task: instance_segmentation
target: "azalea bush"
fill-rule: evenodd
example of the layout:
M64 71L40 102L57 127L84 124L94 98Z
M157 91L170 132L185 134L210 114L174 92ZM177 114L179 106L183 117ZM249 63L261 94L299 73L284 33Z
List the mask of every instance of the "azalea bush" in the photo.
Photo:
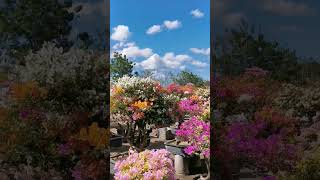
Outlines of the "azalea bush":
M140 153L136 152L130 152L129 156L122 160L116 162L114 167L115 171L115 177L114 175L115 180L131 180L138 179L151 180L155 179L160 180L175 180L175 173L173 164L173 160L170 157L170 153L164 149L159 149L157 150L146 150Z

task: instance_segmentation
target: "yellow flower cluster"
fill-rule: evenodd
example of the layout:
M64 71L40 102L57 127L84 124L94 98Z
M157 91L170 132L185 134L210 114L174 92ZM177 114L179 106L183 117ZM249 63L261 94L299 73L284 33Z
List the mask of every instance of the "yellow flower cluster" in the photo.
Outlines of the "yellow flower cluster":
M92 123L92 125L88 128L81 128L80 132L78 136L78 139L85 141L87 141L91 144L89 145L95 146L96 149L103 149L109 146L109 137L110 133L108 129L103 128L99 128L97 123Z
M124 89L120 87L116 86L115 85L114 92L116 94L120 94L124 93Z

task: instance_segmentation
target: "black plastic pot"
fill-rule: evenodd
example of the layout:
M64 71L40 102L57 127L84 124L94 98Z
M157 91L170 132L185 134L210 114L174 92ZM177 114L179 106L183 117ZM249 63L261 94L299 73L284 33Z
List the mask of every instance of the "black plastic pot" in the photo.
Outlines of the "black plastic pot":
M123 136L117 135L115 135L111 137L110 140L110 146L113 147L121 147L123 142Z

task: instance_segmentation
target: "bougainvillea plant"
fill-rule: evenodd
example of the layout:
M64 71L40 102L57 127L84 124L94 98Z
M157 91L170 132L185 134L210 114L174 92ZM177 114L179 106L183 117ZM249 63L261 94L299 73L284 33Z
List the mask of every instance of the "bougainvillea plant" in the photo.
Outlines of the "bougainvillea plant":
M229 147L229 155L243 162L253 165L260 170L267 171L277 172L280 170L291 170L295 165L298 159L298 148L292 141L296 131L295 132L294 120L290 119L278 112L269 108L268 108L256 113L255 120L251 122L233 122L227 128L225 138L224 145Z
M210 156L210 124L201 120L200 120L195 117L193 117L189 120L187 120L182 123L179 128L176 132L176 135L182 139L182 140L191 143L184 150L188 155L197 154L199 154L207 158L211 157Z

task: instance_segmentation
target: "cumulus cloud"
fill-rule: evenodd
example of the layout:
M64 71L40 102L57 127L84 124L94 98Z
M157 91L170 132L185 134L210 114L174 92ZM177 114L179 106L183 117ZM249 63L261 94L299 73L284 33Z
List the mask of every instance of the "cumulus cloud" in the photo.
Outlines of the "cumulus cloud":
M209 66L207 65L209 64L199 61L194 60L190 62L192 63L191 64L197 67L202 68Z
M130 30L129 32L129 27L124 25L119 25L113 28L113 32L111 36L111 39L117 41L123 42L127 40L131 34Z
M296 2L285 0L263 0L261 4L261 6L264 10L274 14L285 16L305 16L312 15L315 13L314 9L313 9L303 2Z
M176 20L171 21L169 20L165 20L163 23L163 24L167 29L171 30L176 29L182 26L182 23L180 21Z
M129 58L133 58L142 57L147 58L153 55L153 50L149 48L141 48L136 45L135 42L127 42L129 43L122 42L118 42L120 43L116 43L112 48L114 52L115 51L127 56Z
M204 15L205 14L198 9L194 9L196 10L192 10L190 13L193 17L198 18L202 18Z
M160 68L163 64L162 63L161 57L158 54L154 54L147 59L139 63L137 63L137 65L142 67L143 69L148 70L152 70Z
M153 53L152 49L148 48L141 49L137 46L132 46L125 48L120 51L121 54L125 54L127 57L131 58L142 57L146 57L144 58L150 57Z
M190 48L190 51L194 53L195 54L199 54L209 56L210 54L210 48L205 49L203 48L199 49L201 48Z
M155 34L161 32L162 29L160 25L154 25L149 28L148 29L146 32L146 34L153 35L151 34Z
M185 69L187 64L189 64L195 66L199 68L203 68L207 66L207 63L204 63L200 61L195 60L191 57L187 55L184 54L176 55L172 52L167 52L169 53L165 53L165 55L161 57L160 55L156 54L154 54L145 60L140 62L141 63L137 63L138 67L139 67L146 70L163 69L178 69L183 70Z

